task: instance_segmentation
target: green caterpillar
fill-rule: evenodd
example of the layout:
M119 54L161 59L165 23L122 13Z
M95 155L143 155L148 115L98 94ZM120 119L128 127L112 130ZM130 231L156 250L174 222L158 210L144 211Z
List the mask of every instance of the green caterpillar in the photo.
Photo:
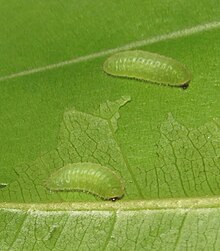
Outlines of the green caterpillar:
M173 59L162 55L145 51L137 50L132 51L125 51L117 53L111 56L104 62L103 69L108 74L116 76L132 78L168 85L173 86L187 87L191 79L191 73L184 65Z
M0 189L3 188L4 188L9 184L5 183L0 183Z
M120 177L114 172L110 169L104 166L93 163L85 162L83 163L79 163L69 164L58 170L51 175L47 181L46 184L47 189L54 191L72 191L77 190L91 193L100 197L106 200L115 200L121 198L124 194L125 188L124 190L124 185Z

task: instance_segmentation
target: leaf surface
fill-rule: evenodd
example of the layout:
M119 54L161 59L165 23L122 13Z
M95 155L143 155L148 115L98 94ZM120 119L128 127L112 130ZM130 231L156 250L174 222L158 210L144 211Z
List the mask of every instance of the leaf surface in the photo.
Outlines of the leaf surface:
M32 2L11 0L6 2L0 0L0 94L0 113L1 117L0 128L0 250L7 250L218 250L220 246L220 226L219 222L220 208L220 111L219 107L220 93L220 30L220 5L217 0L185 1L129 1L66 1L38 1ZM193 76L188 89L172 88L135 80L113 77L103 73L102 66L107 57L115 52L129 49L141 49L174 58L187 66L191 71ZM50 193L45 187L45 183L52 172L69 163L84 162L88 161L102 164L119 173L125 182L126 192L124 197L115 203L103 201L89 194L77 192L58 192Z

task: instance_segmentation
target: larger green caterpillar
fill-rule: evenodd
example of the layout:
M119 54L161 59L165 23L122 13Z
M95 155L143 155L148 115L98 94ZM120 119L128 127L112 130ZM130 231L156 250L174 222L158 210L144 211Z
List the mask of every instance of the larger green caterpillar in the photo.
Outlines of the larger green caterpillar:
M125 51L117 53L109 57L104 63L103 68L105 72L111 75L132 78L163 84L172 86L176 86L187 87L189 82L191 79L191 74L187 68L184 65L173 59L162 55L145 51L137 50L132 51Z
M83 163L79 163L69 164L58 170L52 174L46 182L46 186L49 190L54 191L70 191L77 190L91 193L96 195L104 199L109 200L115 200L121 198L124 194L124 186L122 181L120 177L114 172L110 169L104 166L99 165L94 163L85 162Z

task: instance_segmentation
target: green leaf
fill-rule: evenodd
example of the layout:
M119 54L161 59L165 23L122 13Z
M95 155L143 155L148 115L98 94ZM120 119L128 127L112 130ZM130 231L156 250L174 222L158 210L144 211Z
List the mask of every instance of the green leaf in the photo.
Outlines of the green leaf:
M78 1L34 1L6 1L0 1L0 94L0 112L1 116L0 131L1 146L0 153L0 250L218 250L220 246L220 208L220 111L219 107L220 93L220 49L219 45L220 33L220 5L217 0L185 1L142 1ZM107 57L115 52L137 48L174 58L187 66L191 70L193 76L188 89L172 88L135 80L113 77L103 73L102 66ZM107 202L84 192L49 192L44 185L51 173L67 164L77 162L90 162L99 163L116 171L124 180L126 190L124 198L116 202Z

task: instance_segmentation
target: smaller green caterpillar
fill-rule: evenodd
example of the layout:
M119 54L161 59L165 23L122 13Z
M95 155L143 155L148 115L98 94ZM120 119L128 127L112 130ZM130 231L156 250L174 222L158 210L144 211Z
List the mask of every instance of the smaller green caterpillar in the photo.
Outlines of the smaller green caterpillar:
M58 170L51 175L47 181L46 184L47 189L54 191L72 191L77 190L91 193L100 197L106 200L115 200L121 198L124 194L125 188L124 190L124 185L120 177L114 172L110 169L104 166L93 163L85 162L83 163L77 163L69 164Z
M9 184L5 183L0 183L0 189L3 188L4 188Z
M111 75L138 79L172 86L179 86L184 88L188 87L188 83L190 82L191 78L191 74L187 68L184 65L173 59L162 55L145 51L137 50L132 51L125 51L117 53L111 56L104 62L103 69L105 72Z

